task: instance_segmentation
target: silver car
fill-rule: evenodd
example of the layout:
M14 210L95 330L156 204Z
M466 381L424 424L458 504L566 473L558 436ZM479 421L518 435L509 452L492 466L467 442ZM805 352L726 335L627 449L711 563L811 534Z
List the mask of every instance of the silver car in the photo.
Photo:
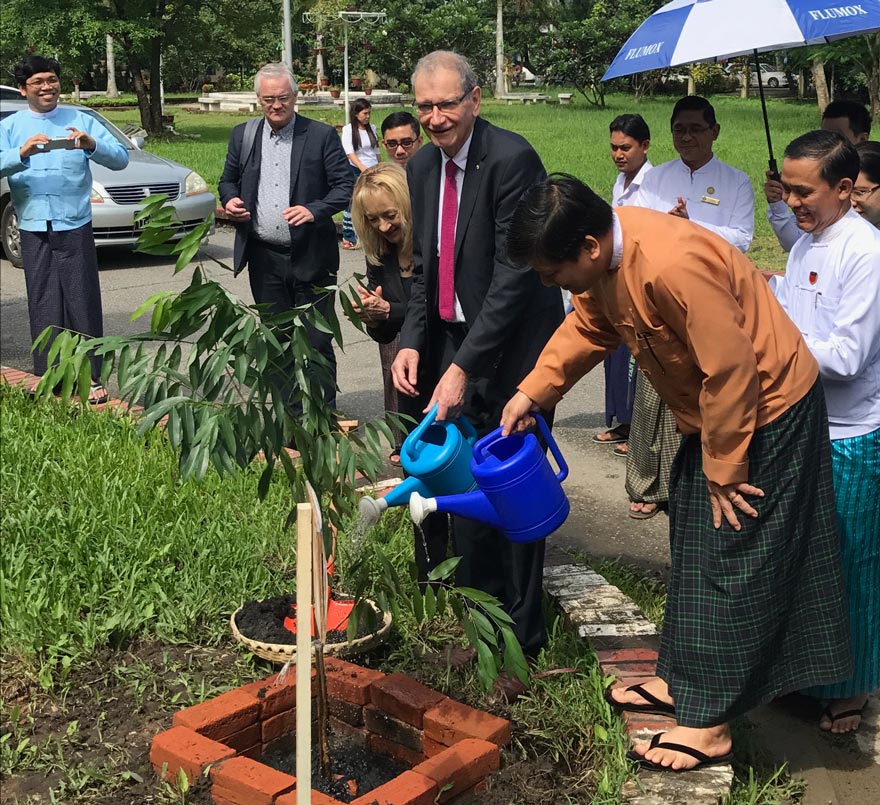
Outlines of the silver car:
M181 238L214 213L217 203L207 184L199 174L178 163L141 150L142 139L128 137L113 124L93 109L77 106L79 110L95 118L129 150L129 164L122 171L112 171L96 163L91 164L93 183L91 196L92 206L92 221L96 246L133 246L137 241L141 224L133 218L147 197L164 192L175 209L179 225L175 239ZM0 235L5 256L18 268L22 265L21 247L17 216L11 198L7 181L4 177L0 182ZM17 100L0 99L0 120L28 106L24 98Z

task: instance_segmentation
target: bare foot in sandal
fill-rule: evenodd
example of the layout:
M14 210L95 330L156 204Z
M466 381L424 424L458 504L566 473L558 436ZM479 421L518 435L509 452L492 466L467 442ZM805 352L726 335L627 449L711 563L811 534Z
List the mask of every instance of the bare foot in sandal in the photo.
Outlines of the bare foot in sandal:
M820 718L819 726L821 730L835 734L842 734L854 732L859 728L868 698L867 694L860 694L850 698L830 700L824 710Z
M624 688L612 689L610 696L615 704L625 709L626 705L633 705L642 706L656 704L639 693L637 687L642 689L664 704L675 706L669 691L667 683L658 676L640 685Z

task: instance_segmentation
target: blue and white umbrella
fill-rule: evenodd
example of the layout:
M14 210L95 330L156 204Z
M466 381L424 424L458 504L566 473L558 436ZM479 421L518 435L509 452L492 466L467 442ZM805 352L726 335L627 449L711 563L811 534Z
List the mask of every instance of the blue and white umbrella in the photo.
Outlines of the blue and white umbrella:
M673 0L652 14L632 35L616 57L603 77L603 81L640 72L703 61L731 58L753 53L826 43L838 39L880 30L880 0L866 0L849 4L833 0Z
M880 0L867 0L846 4L846 0L714 0L672 0L648 17L631 36L603 76L603 81L646 71L699 62L726 59L749 54L754 54L772 172L776 172L757 53L768 51L820 44L880 30Z

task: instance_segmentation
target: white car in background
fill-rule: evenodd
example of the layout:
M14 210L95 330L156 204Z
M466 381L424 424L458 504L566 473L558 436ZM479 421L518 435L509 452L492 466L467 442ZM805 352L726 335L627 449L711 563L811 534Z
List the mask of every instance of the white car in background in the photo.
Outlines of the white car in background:
M764 86L773 89L789 86L789 81L785 72L778 70L771 65L765 63L761 63L761 81ZM753 69L750 73L750 87L758 87L758 74Z
M122 171L113 171L96 163L91 164L93 183L91 196L93 229L96 247L120 246L129 247L136 245L143 222L136 222L133 217L147 197L164 193L175 210L177 231L173 239L180 239L210 216L212 220L217 205L215 197L202 177L183 165L141 150L142 138L129 138L113 124L94 110L79 106L79 110L97 119L113 137L124 144L129 152L129 164ZM17 215L13 205L7 180L3 178L0 182L0 239L6 257L18 268L22 265L21 246ZM0 120L28 106L27 102L19 95L17 101L0 97Z

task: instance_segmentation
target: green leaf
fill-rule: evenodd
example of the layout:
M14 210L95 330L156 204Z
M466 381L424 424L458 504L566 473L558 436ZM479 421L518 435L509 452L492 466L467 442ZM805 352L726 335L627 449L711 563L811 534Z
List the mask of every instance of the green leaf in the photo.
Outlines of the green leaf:
M436 612L436 599L433 587L430 584L425 586L424 599L424 609L427 621L431 621L434 617Z
M454 573L462 557L450 557L442 562L428 573L428 580L432 581L445 580L449 579Z
M498 671L494 655L489 646L479 639L475 644L477 652L478 668L478 677L485 691L491 691L494 682L498 675Z
M175 296L175 292L171 291L163 291L151 296L140 305L129 318L129 321L133 322L142 316L155 305L162 300Z
M265 468L261 474L258 485L258 495L260 500L264 500L268 493L275 462L267 459Z

